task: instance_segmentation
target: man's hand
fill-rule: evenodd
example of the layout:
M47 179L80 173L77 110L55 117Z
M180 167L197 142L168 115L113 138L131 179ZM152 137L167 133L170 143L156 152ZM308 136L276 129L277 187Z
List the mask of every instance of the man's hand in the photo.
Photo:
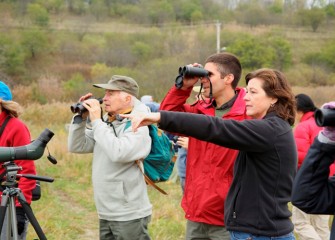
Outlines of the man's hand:
M183 86L181 88L182 90L186 90L192 87L198 82L200 78L199 77L195 77L187 78L189 77L184 77L183 80ZM190 64L187 66L198 67L202 67L202 65L198 63L192 63L194 64Z
M93 95L92 93L88 93L84 95L79 98L78 102L82 102L86 100L87 99L91 98ZM89 114L88 110L87 112L85 111L81 116L83 120L86 120Z
M19 235L21 235L23 233L25 226L26 220L27 220L26 216L22 207L16 207L17 224L18 234Z
M326 126L322 131L323 135L332 141L335 141L335 126ZM328 102L330 103L326 103L320 108L325 109L334 109L335 112L335 102Z
M92 122L97 119L99 119L101 118L101 114L102 110L100 104L100 102L96 99L88 99L83 102L83 106L88 110L90 119Z
M80 97L78 102L82 102L86 100L87 99L91 98L93 95L92 93L88 93Z
M188 145L189 139L188 137L178 137L177 144L182 147L186 149L188 149Z

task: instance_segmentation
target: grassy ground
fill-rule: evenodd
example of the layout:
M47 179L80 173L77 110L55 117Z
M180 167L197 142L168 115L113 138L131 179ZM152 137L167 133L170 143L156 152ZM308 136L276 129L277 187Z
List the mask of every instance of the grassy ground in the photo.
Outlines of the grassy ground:
M32 207L37 219L48 239L52 240L65 239L74 239L87 240L98 239L98 220L92 196L92 189L90 183L79 183L65 177L62 179L57 178L53 184L42 184L43 196L41 200L33 203ZM153 188L149 187L149 194L153 207L153 211L152 220L149 229L152 239L169 240L174 240L183 239L184 236L185 224L184 216L180 206L181 193L179 185L175 183L164 183L159 185L170 194L167 196L163 195ZM38 237L30 224L29 235L28 239L32 239Z

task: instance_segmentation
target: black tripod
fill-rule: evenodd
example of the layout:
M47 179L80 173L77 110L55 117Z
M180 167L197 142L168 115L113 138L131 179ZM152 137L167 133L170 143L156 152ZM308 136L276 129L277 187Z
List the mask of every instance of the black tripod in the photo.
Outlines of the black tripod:
M15 203L16 197L23 209L29 221L32 225L36 233L41 240L45 240L47 239L42 230L30 206L26 201L25 197L20 189L16 187L17 182L16 179L17 176L37 180L48 182L52 182L55 180L52 178L46 177L27 174L17 174L18 170L21 170L22 168L16 165L14 162L10 161L3 164L3 167L6 169L4 173L0 175L0 180L5 177L5 180L2 185L5 186L5 190L3 191L0 209L0 236L1 234L3 225L6 213L7 208L9 208L8 221L7 227L8 239L18 240L17 221ZM11 231L13 236L10 236Z

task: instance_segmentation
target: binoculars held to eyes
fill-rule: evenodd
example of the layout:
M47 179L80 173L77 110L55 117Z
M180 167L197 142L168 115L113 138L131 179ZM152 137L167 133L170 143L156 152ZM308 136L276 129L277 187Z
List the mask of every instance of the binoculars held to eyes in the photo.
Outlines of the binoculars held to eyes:
M77 102L79 103L72 104L70 107L70 108L73 114L74 113L79 113L77 114L81 115L88 110L83 106L82 102ZM92 99L97 99L101 105L103 101L102 98L95 98L92 97L88 99L94 98Z
M187 65L186 66L180 67L179 70L179 74L176 78L175 82L175 86L179 89L183 86L183 81L184 77L208 77L209 72L202 67L203 66L195 67Z

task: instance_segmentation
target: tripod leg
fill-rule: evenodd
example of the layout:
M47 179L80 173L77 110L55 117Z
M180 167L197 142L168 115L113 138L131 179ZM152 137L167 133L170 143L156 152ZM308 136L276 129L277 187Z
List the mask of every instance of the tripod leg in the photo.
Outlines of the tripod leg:
M27 217L35 230L36 233L40 239L41 240L47 240L47 239L42 230L36 218L33 213L33 212L29 204L27 203L25 198L21 191L19 189L18 194L18 200L23 208L24 211L27 216Z
M1 237L2 229L6 213L8 200L9 199L8 192L9 191L4 190L2 196L1 204L0 209L0 235Z
M8 191L4 190L2 197L0 215L1 219L0 220L1 225L0 232L2 235L2 231L4 220L6 216L6 208L9 207L9 211L7 217L8 218L7 225L7 231L4 233L7 234L8 239L18 240L17 227L16 221L17 222L16 216L15 201L14 196L10 195L8 197ZM10 237L12 232L13 235L12 238Z
M12 231L13 236L13 240L18 240L18 235L17 222L16 211L15 204L15 200L14 196L11 196L9 199L9 213L8 215L9 221L7 222L12 224L8 224L8 229L7 233L9 237L11 232Z

